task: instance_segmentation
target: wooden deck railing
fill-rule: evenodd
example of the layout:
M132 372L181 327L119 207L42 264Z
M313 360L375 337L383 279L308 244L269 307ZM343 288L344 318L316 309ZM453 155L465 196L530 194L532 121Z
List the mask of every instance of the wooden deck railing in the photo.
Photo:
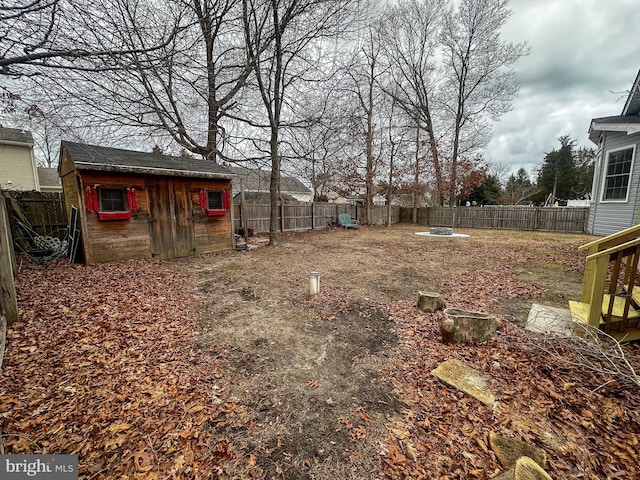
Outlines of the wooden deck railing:
M601 238L579 247L578 250L587 252L588 257L603 251L617 246L635 239L640 238L640 224L605 237ZM585 268L584 280L581 301L587 303L592 296L591 286L593 282L593 278L595 274L594 269L596 265L595 261L587 262Z
M572 301L572 312L589 325L602 330L619 339L631 340L640 337L640 315L632 303L640 301L639 287L634 291L640 257L640 226L636 226L582 246L578 249L587 251L583 289L580 303Z

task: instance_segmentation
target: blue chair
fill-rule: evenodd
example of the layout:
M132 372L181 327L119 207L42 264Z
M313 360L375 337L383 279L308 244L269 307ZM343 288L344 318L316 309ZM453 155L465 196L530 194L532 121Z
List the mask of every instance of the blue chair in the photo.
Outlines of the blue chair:
M359 226L358 220L353 219L350 215L346 213L343 213L338 215L338 224L346 229L352 228L356 228L356 230Z

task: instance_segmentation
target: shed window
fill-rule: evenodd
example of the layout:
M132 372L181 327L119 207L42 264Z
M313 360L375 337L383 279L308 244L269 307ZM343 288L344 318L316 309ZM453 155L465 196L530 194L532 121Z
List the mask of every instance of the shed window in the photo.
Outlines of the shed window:
M602 201L627 201L629 186L635 147L618 150L609 152L607 156L606 174L603 189Z
M207 204L209 210L220 210L224 209L223 198L223 191L207 191Z
M119 220L131 218L131 211L138 211L137 197L135 188L92 186L86 186L86 203L88 213L96 212L100 220Z
M200 206L205 212L207 216L224 216L231 207L230 192L226 190L200 190Z
M105 212L127 211L125 188L99 188L100 211Z

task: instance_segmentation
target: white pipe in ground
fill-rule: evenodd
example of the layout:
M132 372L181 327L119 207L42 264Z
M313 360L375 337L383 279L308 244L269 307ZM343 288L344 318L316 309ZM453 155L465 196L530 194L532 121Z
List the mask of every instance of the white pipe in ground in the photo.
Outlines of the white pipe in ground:
M320 272L310 272L310 294L312 295L319 294L320 292Z

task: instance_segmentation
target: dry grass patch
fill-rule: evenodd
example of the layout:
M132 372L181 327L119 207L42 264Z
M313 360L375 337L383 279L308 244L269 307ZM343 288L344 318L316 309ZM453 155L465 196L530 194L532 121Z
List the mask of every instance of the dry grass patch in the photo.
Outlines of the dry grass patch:
M55 264L24 270L18 283L22 320L11 328L0 395L1 425L10 453L35 453L34 448L60 453L79 452L81 478L181 478L261 479L490 478L502 469L485 443L489 430L546 448L553 478L634 478L640 474L635 460L640 454L639 392L610 385L607 390L592 392L607 379L561 362L562 348L552 355L539 351L535 339L504 319L522 324L533 302L566 307L566 299L579 299L584 261L576 247L591 240L589 236L504 231L462 230L469 238L439 238L414 235L425 228L397 225L391 228L338 229L282 235L280 247L224 253L161 262L131 261L90 267ZM477 345L443 346L438 331L439 314L426 314L415 307L418 290L439 291L450 307L495 313L503 322L503 334L495 341ZM449 357L461 360L487 377L500 405L494 410L438 382L429 372ZM321 272L321 294L309 296L310 271ZM638 369L638 346L625 347L632 364Z

